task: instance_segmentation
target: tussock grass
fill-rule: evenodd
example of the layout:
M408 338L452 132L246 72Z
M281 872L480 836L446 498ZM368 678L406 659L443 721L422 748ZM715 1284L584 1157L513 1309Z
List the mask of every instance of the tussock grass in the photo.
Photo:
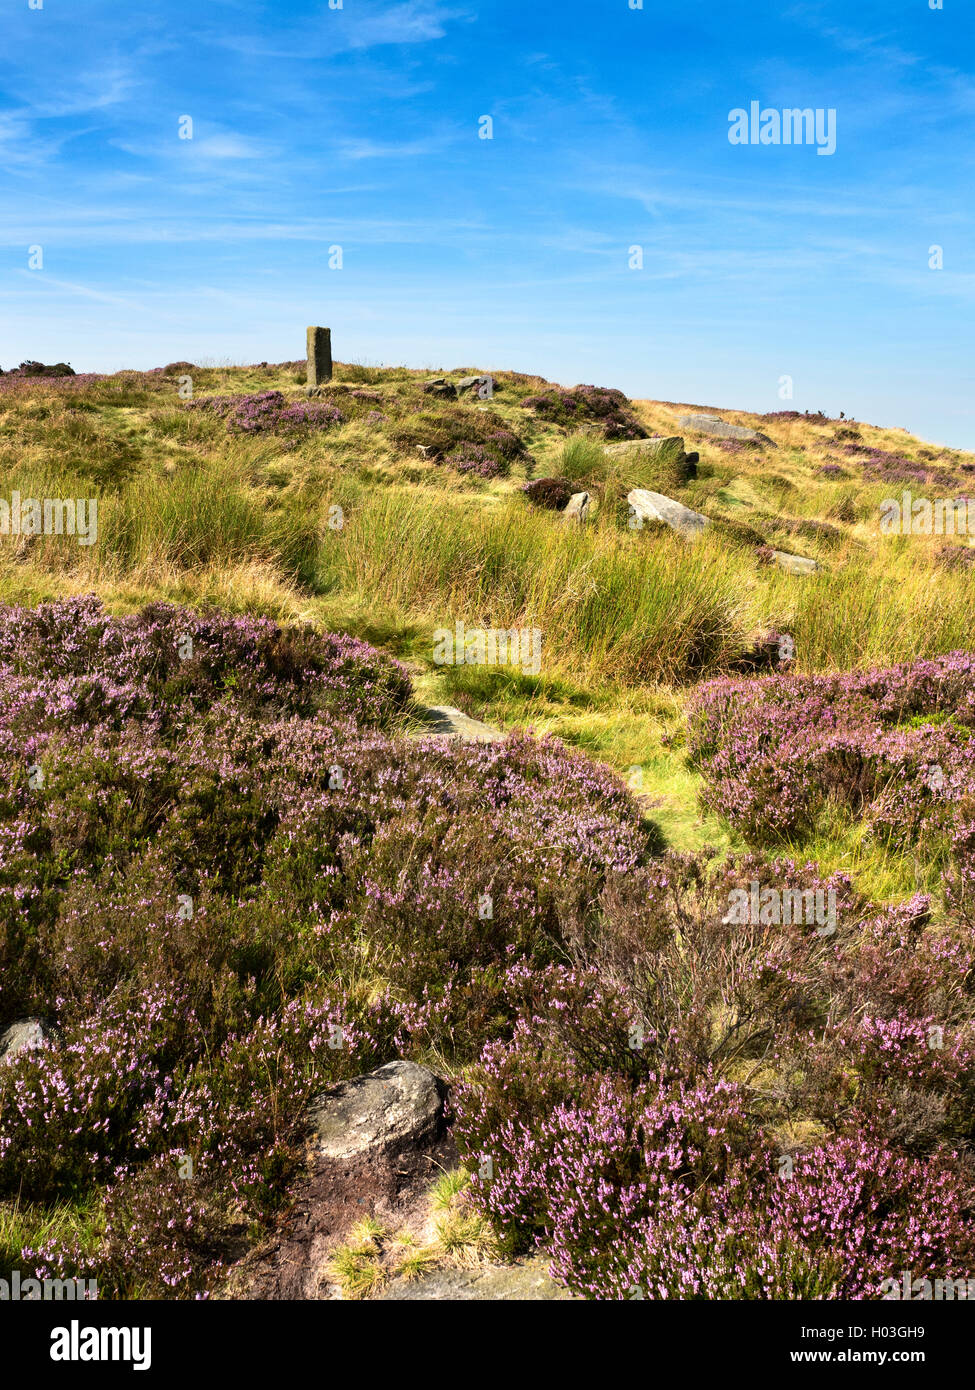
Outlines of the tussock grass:
M428 615L432 627L452 624L459 617L469 626L540 627L544 650L557 667L628 680L687 679L702 671L716 670L740 647L743 637L734 588L719 553L704 543L690 561L682 541L667 536L659 545L640 547L640 538L609 528L569 528L509 503L491 510L469 511L442 505L428 495L386 492L370 494L323 559L327 588L367 595L387 606Z

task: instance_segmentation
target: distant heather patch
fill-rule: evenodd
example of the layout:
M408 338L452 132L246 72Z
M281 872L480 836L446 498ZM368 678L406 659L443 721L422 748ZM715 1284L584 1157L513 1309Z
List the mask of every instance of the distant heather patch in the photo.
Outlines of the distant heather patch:
M570 388L555 387L537 395L525 398L520 403L522 408L533 410L541 419L568 428L575 428L590 423L597 425L606 439L635 439L647 437L647 433L632 412L628 398L618 390L587 385Z
M207 411L226 419L228 431L235 434L288 433L326 429L343 421L344 417L339 408L326 403L297 401L288 403L280 391L270 390L254 394L223 397L206 397L184 403L184 409Z

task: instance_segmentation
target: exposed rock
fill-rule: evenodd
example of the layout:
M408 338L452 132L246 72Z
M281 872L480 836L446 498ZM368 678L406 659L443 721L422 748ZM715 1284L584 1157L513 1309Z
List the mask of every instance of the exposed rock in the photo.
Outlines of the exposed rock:
M604 445L604 452L611 456L622 456L638 453L643 456L654 457L669 455L679 458L684 452L684 441L682 437L674 436L658 436Z
M329 1268L330 1257L356 1224L367 1217L395 1229L420 1227L429 1214L429 1191L443 1171L457 1166L458 1154L446 1130L444 1107L447 1086L430 1072L412 1063L399 1061L327 1090L312 1104L307 1175L292 1188L290 1205L273 1238L244 1258L230 1273L221 1297L258 1300L330 1299L338 1295Z
M757 443L774 448L778 446L771 438L761 432L727 422L719 417L703 414L680 417L679 423L684 427L719 438L731 439Z
M785 571L792 574L809 574L818 570L819 566L815 560L804 557L795 556L785 552L773 551L772 558Z
M0 1034L0 1063L11 1059L19 1052L39 1048L52 1037L41 1020L34 1018L27 1018L13 1023Z
M645 521L663 522L689 539L696 539L710 523L710 519L659 493L644 489L632 489L627 496L627 501L635 515Z
M309 1111L312 1135L311 1143L316 1157L347 1160L373 1149L385 1152L408 1145L421 1145L433 1138L442 1119L444 1086L427 1068L406 1061L394 1061L374 1071L329 1089L313 1102Z
M469 392L476 395L482 399L487 399L493 394L494 386L494 379L488 375L478 375L462 378L457 384L456 390L458 395L464 395Z
M424 707L423 714L425 727L418 731L423 736L439 736L475 742L491 742L501 740L504 736L501 731L468 716L458 709L447 706Z
M444 398L456 398L457 394L456 387L444 376L425 380L422 385L422 390L426 394Z
M580 492L572 495L562 513L563 517L567 520L582 523L587 521L590 509L590 494L586 492Z
M419 1301L434 1300L467 1301L481 1300L508 1301L572 1300L575 1296L554 1281L548 1273L545 1260L536 1258L511 1265L485 1265L470 1269L439 1269L411 1281L402 1275L396 1278L377 1296L380 1301Z

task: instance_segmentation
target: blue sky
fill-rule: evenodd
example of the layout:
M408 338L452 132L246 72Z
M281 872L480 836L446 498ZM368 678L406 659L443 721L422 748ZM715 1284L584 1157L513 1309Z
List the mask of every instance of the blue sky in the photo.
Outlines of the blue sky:
M972 235L975 102L971 0L857 0L728 4L622 0L342 0L196 0L42 0L4 0L0 65L0 365L67 359L80 371L157 366L173 359L271 361L303 357L306 324L331 325L335 356L344 361L509 368L621 388L633 395L755 410L810 408L908 428L936 441L975 449L975 242ZM837 152L821 157L814 146L731 145L728 114L756 99L765 108L835 108ZM944 269L929 269L930 246L943 246ZM481 116L492 116L493 140L477 138ZM794 379L793 401L778 398L781 377ZM329 246L342 246L342 269L329 269ZM179 139L180 117L193 117L193 139ZM43 269L28 269L32 246L43 247ZM630 247L643 247L643 269L630 269Z

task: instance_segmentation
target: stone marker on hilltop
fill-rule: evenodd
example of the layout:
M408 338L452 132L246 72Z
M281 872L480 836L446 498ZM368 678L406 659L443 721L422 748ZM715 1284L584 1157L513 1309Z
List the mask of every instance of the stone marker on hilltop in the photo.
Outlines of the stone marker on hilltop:
M307 355L307 386L312 389L332 379L332 364L330 328L325 327L309 326L306 333Z
M644 489L632 489L626 497L634 516L643 521L663 522L690 540L696 539L710 523L709 518L662 494Z

